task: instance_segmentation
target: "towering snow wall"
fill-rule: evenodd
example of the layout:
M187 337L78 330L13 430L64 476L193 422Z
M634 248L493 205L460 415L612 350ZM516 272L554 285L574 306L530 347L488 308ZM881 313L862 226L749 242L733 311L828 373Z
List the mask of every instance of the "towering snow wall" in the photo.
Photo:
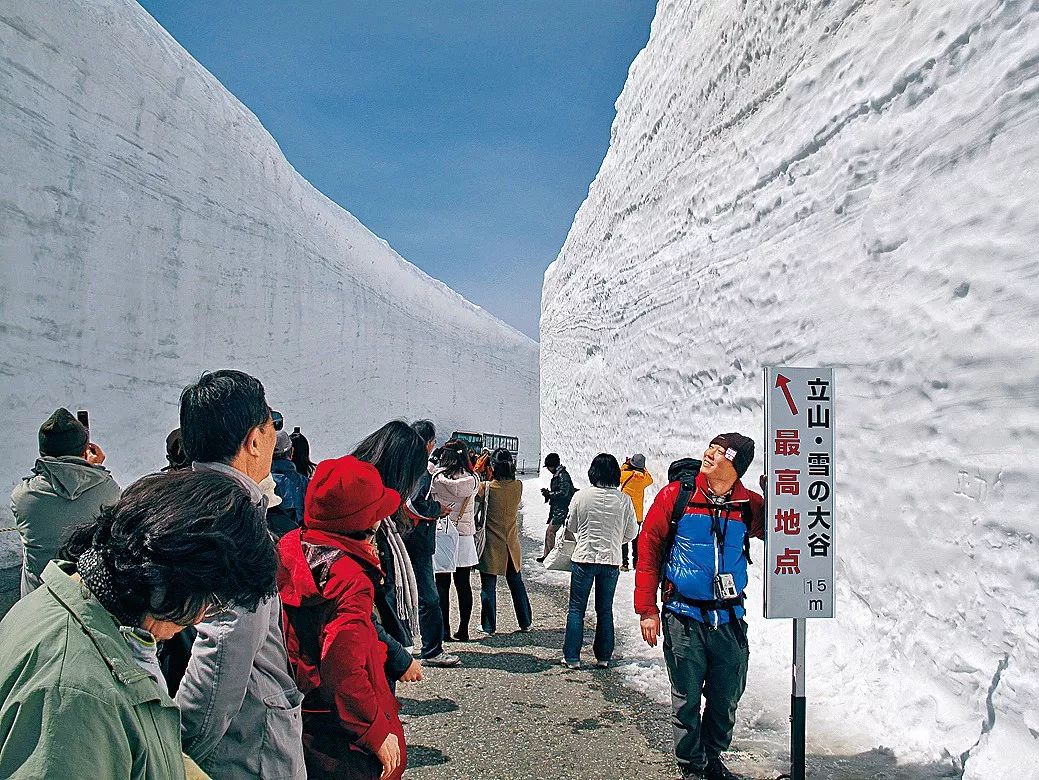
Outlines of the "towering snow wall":
M1039 5L1008 0L888 3L877 0L661 0L647 47L634 61L618 105L611 146L557 260L546 273L541 326L542 427L545 448L560 450L580 475L596 451L645 451L659 477L672 457L699 454L713 433L735 429L756 435L759 456L750 475L761 470L763 365L833 365L837 370L840 539L838 620L811 623L811 709L863 727L868 737L905 755L944 757L976 778L1039 777L1039 520L1039 206ZM757 620L759 649L754 666L772 665L785 681L790 630Z
M315 190L291 167L256 118L131 0L9 0L0 5L0 396L5 434L0 463L6 490L30 470L35 457L37 428L57 405L90 409L93 432L121 484L164 464L164 437L177 424L179 391L203 370L234 366L262 378L271 403L308 434L316 457L337 456L388 419L431 417L445 435L455 428L518 435L527 460L536 459L539 445L537 344L410 265L348 213Z

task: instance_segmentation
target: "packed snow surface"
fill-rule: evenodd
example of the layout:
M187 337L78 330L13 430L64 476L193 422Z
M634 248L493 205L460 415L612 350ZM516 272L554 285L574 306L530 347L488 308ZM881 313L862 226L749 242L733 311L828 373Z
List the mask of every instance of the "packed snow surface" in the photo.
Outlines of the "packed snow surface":
M131 0L7 0L0 5L0 353L0 400L5 432L0 464L7 490L34 465L38 425L58 406L89 409L93 436L108 453L108 464L122 484L164 464L164 436L177 425L179 392L205 369L240 368L263 380L270 403L309 436L315 459L343 454L364 435L393 417L434 419L443 435L457 429L517 435L523 458L538 458L538 345L408 263L348 213L313 188L293 169L256 118ZM10 525L5 501L0 526Z
M809 622L808 690L813 750L838 752L886 745L903 761L947 763L968 778L1039 778L1039 520L1039 260L1039 5L1008 0L891 3L874 0L663 1L618 102L610 149L555 263L546 272L541 327L542 426L545 450L558 450L579 478L596 452L645 452L659 482L672 458L699 454L714 433L736 429L755 436L759 448L750 483L761 470L764 365L835 366L839 582L836 620ZM753 686L776 692L764 716L781 721L787 709L790 625L756 618Z

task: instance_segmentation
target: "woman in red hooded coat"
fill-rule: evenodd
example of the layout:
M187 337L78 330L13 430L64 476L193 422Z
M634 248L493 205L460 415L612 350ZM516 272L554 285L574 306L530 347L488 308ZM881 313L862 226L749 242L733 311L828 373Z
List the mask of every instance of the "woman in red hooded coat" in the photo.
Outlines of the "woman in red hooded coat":
M278 585L285 613L285 635L290 661L299 689L304 693L303 722L305 756L309 778L348 778L352 780L398 780L406 767L406 752L398 705L385 676L386 647L378 640L373 620L374 584L382 577L373 536L380 520L396 512L401 500L397 492L385 487L376 468L351 456L321 462L312 477L305 498L303 527L286 534L279 543L280 559Z

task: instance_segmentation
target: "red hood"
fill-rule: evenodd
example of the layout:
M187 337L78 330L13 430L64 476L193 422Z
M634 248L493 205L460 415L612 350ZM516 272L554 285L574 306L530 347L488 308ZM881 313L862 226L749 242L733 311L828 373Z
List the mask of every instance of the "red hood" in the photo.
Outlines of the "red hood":
M311 529L295 529L281 538L279 545L280 564L277 575L277 584L282 603L294 607L308 606L326 600L318 588L310 565L303 551L302 543L304 539L309 543L339 549L358 561L378 569L380 560L369 545L361 541Z
M297 607L323 599L318 589L309 565L302 550L300 529L295 529L282 537L279 543L280 564L277 575L277 583L282 602L288 606Z

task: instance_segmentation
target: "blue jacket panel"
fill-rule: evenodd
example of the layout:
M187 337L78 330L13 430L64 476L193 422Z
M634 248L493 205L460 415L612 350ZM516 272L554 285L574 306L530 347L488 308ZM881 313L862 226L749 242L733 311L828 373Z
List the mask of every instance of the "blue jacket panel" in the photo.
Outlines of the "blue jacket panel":
M304 509L304 500L309 481L307 477L299 473L292 462L284 458L279 458L272 461L271 473L275 483L275 493L282 499L282 503L277 508L287 515L294 515L297 526L302 525Z
M723 545L713 532L710 510L692 506L678 523L676 535L664 572L666 578L678 593L688 599L707 601L714 599L713 584L715 576L720 573L732 574L738 592L743 592L748 584L747 560L744 554L744 540L748 530L738 509L718 511L717 525L724 539ZM671 611L703 622L703 614L700 608L672 599L664 607ZM720 626L730 620L728 610L708 612L710 621ZM707 503L699 489L694 499L696 503ZM736 606L735 613L738 618L743 617L745 610Z

